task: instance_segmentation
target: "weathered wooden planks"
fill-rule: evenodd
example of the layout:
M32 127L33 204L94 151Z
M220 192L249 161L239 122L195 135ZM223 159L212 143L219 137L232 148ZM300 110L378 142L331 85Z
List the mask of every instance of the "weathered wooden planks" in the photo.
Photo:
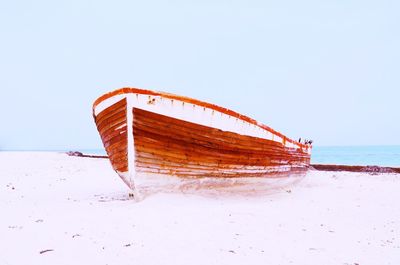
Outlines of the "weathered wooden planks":
M126 115L127 103L125 98L107 108L97 115L95 118L96 125L99 132L108 156L113 167L115 171L122 172L128 172L128 163L127 159L128 155L127 140L127 132Z
M227 132L143 110L134 107L133 112L133 129L135 141L136 167L137 172L145 172L165 174L171 174L179 176L203 176L226 177L263 176L290 170L304 170L309 163L309 155L300 149L288 148L281 143L269 140Z

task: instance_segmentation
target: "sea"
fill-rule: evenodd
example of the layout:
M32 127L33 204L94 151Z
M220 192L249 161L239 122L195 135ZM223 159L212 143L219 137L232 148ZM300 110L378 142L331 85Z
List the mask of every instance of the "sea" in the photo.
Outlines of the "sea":
M388 145L386 146L313 146L311 161L312 164L325 164L348 165L368 165L400 167L400 145ZM104 155L107 153L102 149L84 149L79 151L91 154Z
M397 146L313 146L311 161L312 164L326 164L349 165L368 165L400 167L400 146L396 145Z

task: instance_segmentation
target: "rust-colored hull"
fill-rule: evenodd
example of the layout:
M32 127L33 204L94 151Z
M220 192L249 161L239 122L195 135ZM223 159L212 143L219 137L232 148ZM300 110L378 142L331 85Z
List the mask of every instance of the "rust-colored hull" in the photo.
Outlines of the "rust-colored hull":
M224 132L216 129L184 121L134 108L133 110L134 116L133 130L135 137L136 169L140 172L162 173L183 176L241 177L256 176L264 176L274 172L281 172L282 166L288 166L292 169L305 169L304 165L309 163L309 156L297 150L290 150L273 141L229 132Z
M129 187L133 186L133 178L136 173L173 175L183 177L249 177L272 176L286 172L297 172L306 170L310 162L311 146L298 143L267 127L258 123L251 119L226 109L221 108L211 104L173 95L137 89L121 89L100 98L94 105L94 118L102 140L113 167ZM214 122L206 121L213 118Z
M128 150L127 145L127 130L126 119L127 105L125 99L111 106L101 113L95 117L95 121L103 143L109 158L114 169L119 172L128 172L127 155Z

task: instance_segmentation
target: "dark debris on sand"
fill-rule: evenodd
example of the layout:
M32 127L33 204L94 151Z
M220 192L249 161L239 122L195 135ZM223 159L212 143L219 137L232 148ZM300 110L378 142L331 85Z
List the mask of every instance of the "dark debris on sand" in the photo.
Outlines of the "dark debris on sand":
M372 174L385 173L400 173L400 168L390 167L370 166L360 166L340 165L328 165L318 164L314 164L309 168L322 171L340 171L359 172L363 172Z

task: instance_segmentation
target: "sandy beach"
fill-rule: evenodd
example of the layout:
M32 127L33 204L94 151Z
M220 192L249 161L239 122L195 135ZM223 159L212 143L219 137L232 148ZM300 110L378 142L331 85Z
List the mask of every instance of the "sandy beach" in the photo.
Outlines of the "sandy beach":
M0 202L2 213L0 221L0 264L8 265L21 264L284 264L380 264L400 264L400 207L399 202L400 174L371 174L363 173L310 171L304 176L264 180L230 180L200 179L180 180L172 177L167 179L154 178L137 180L141 201L128 200L128 190L112 169L107 159L72 157L59 153L27 152L0 152Z

